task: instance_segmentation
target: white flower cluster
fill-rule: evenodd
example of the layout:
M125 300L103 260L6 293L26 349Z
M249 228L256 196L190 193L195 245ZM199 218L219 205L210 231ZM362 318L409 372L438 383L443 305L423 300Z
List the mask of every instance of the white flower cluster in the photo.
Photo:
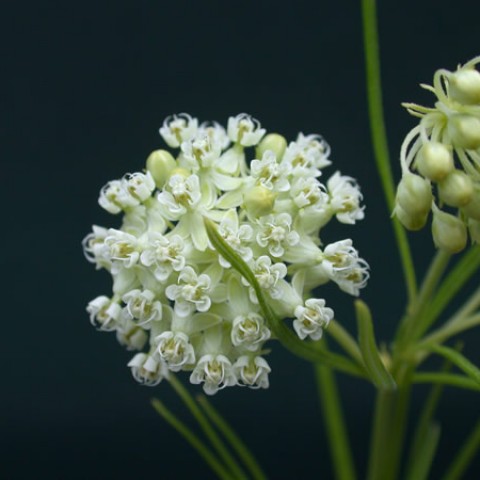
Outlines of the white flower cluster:
M121 229L95 227L82 243L88 260L109 272L113 279L113 296L98 296L87 307L92 324L105 331L115 331L119 341L129 349L139 351L129 363L134 378L145 384L155 385L171 372L189 371L192 384L202 383L205 392L210 395L227 386L244 385L254 388L268 388L270 368L265 358L264 344L272 335L261 309L254 288L212 247L203 219L214 222L221 239L249 265L276 316L293 319L293 328L300 338L319 339L334 314L323 299L312 298L311 291L331 280L348 293L357 295L368 279L368 266L347 239L321 247L319 232L334 216L342 223L352 224L363 218L362 196L355 181L337 171L323 184L320 180L322 169L330 164L328 146L319 135L300 135L289 145L281 135L266 133L257 121L245 114L229 118L226 130L217 123L201 123L185 113L166 118L160 133L167 145L176 150L174 156L167 150L156 150L148 157L145 173L128 174L120 180L111 181L101 190L99 204L110 213L124 213ZM246 148L256 146L255 158L248 162Z
M406 137L401 150L402 179L398 186L394 213L405 227L411 230L420 230L426 223L431 209L433 214L432 227L433 240L436 246L453 254L464 249L467 243L469 231L472 242L480 243L480 74L475 67L480 61L480 57L476 57L453 72L442 69L437 71L434 76L433 86L421 85L436 95L437 100L433 108L408 103L404 105L411 114L420 118L420 122Z

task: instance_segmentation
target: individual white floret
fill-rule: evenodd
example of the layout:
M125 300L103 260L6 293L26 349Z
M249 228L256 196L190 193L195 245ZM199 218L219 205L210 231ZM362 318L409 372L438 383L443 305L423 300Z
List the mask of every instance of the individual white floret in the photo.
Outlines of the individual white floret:
M165 282L173 271L181 271L185 266L185 256L186 250L184 240L178 235L174 235L167 237L159 233L150 233L148 236L147 244L141 254L140 259L141 263L148 267L154 267L153 274L158 281Z
M126 306L124 310L129 319L133 321L136 324L145 328L150 322L162 320L162 305L160 301L156 300L155 294L151 291L147 289L143 290L135 289L124 294L122 299Z
M311 207L318 211L319 210L327 210L329 198L325 186L316 179L312 177L298 177L293 183L290 192L290 196L292 197L293 201L298 208L304 208Z
M123 180L127 189L131 196L135 197L138 201L143 202L152 196L151 195L155 188L155 183L153 178L148 170L146 174L138 172L131 174L126 174Z
M294 246L298 244L300 239L300 235L296 231L292 231L292 217L287 213L274 214L262 216L258 222L258 232L256 236L257 243L262 247L267 249L271 256L276 257L281 257L284 253L286 248Z
M230 140L224 127L216 122L203 122L198 129L197 136L207 136L213 139L214 143L220 145L222 150L226 149L230 145Z
M111 262L108 255L108 247L106 247L104 242L108 232L106 228L95 225L91 226L93 231L84 238L82 242L83 251L85 256L88 261L96 265L96 269L104 268L109 269L111 265Z
M125 347L128 351L135 350L142 350L149 338L149 336L146 331L127 318L125 318L121 323L121 325L117 328L116 333L116 337L119 343Z
M233 366L234 371L238 379L240 385L248 386L255 389L262 388L269 388L268 374L272 371L265 359L259 356L248 356L244 355L244 356L239 357Z
M198 120L185 113L182 113L177 115L173 115L166 118L162 126L159 131L160 134L169 147L178 148L183 142L189 140L195 136L197 132Z
M190 209L194 209L200 202L202 195L200 189L200 183L198 175L185 176L180 174L173 174L170 178L164 190L158 194L157 198L162 207L162 211L167 219L172 220L177 220Z
M195 364L195 352L193 347L190 343L189 338L185 333L179 332L166 331L155 338L155 342L157 345L157 351L159 355L165 362L171 371L177 372L188 366Z
M231 333L231 340L233 345L237 347L241 346L243 348L250 351L256 351L261 347L264 342L270 338L270 330L266 326L263 317L257 313L252 312L245 315L239 315L233 319Z
M330 153L330 148L320 135L311 134L305 136L300 132L296 141L289 144L283 157L283 162L287 163L291 165L291 174L296 177L314 176L316 177L321 175L321 169L331 164L331 162L328 158Z
M230 139L234 142L246 147L253 146L259 143L259 142L267 130L261 128L260 122L247 114L243 113L234 117L230 117L228 120L227 132Z
M337 218L341 223L350 224L355 224L356 221L364 219L364 207L359 206L363 197L357 183L352 177L347 176L343 176L337 171L327 182L327 186L330 197L330 205Z
M262 159L253 159L250 166L251 177L254 179L256 184L261 185L270 190L278 192L285 192L291 187L288 178L291 167L289 163L278 163L275 155L272 151L268 150L263 154Z
M138 239L132 235L116 229L109 229L108 234L105 239L105 244L108 248L108 256L112 263L112 274L118 273L121 268L125 268L128 269L137 264L140 256L140 245Z
M181 148L182 154L180 160L180 166L185 166L195 172L202 168L210 168L220 156L222 151L221 143L217 143L216 138L208 135L202 135L194 138L181 144Z
M87 311L89 314L91 324L99 327L100 330L107 331L114 331L117 327L117 321L119 320L121 313L121 308L117 300L102 295L95 298L94 300L90 301L87 307Z
M100 206L110 213L115 214L119 213L125 208L137 205L139 202L129 194L125 184L122 180L114 180L109 182L101 189L98 201Z
M305 301L305 306L297 306L294 313L296 318L293 322L293 327L300 339L304 339L308 336L313 340L319 340L322 336L323 332L323 328L327 327L334 314L333 310L325 306L325 300L321 299L314 299L312 298Z
M253 255L251 247L246 246L246 244L251 242L253 235L253 228L248 224L239 225L239 220L237 212L235 209L230 209L223 217L218 227L218 231L228 245L232 248L241 256L243 260L247 262L251 260ZM219 256L219 262L222 267L227 268L231 267L230 263L221 256Z
M367 262L358 256L358 252L352 245L351 239L346 239L328 245L324 250L323 255L323 259L320 265L330 279L337 283L342 290L352 295L359 296L359 290L365 286L369 277L368 266Z
M187 316L195 311L205 312L210 308L211 304L210 293L212 285L211 278L206 274L202 274L198 275L192 267L186 266L179 275L177 285L169 285L165 291L167 297L176 303L174 309L176 314L182 317Z
M165 378L168 376L168 369L165 363L161 360L156 352L148 354L144 353L137 353L129 362L127 366L131 368L132 376L141 384L149 386L154 386L160 383Z
M268 256L264 255L251 262L250 267L258 282L260 287L268 292L271 297L275 299L280 297L282 293L281 289L276 284L287 275L287 268L285 264L279 262L272 265L272 259ZM250 287L250 298L252 302L257 303L258 300L252 287ZM242 282L247 285L248 283L242 276Z
M203 383L203 389L206 394L211 395L215 394L219 390L229 386L237 385L237 377L233 371L233 367L229 359L224 355L216 355L208 354L201 357L194 369L190 377L190 382L193 384L198 384Z

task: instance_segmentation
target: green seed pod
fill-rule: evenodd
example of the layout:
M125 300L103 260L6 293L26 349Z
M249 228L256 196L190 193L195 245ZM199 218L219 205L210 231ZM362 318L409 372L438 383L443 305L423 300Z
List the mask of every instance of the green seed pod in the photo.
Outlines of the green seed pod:
M480 221L480 184L477 183L473 188L473 193L471 201L462 208L462 212L468 217L475 220Z
M146 166L147 169L151 174L154 179L157 188L161 189L164 185L169 177L171 172L177 165L176 161L173 157L168 151L164 150L156 150L151 153L147 159Z
M466 247L467 241L467 232L465 224L457 217L442 211L436 207L433 209L432 232L433 240L436 247L453 254L461 251Z
M454 169L454 164L451 150L446 146L438 142L426 142L421 148L417 154L416 159L416 167L421 175L435 182L441 181L444 178Z
M257 218L268 214L272 212L276 196L272 191L260 185L258 185L247 191L244 195L244 205L247 211L252 217Z
M282 136L276 133L272 133L265 136L256 148L256 158L261 159L265 151L269 150L274 152L278 161L282 158L285 151L287 147L287 143L286 139Z
M438 183L438 190L440 199L448 205L455 207L461 207L467 205L472 200L474 191L473 188L473 184L469 176L461 170L455 169L443 180Z
M428 217L428 212L425 214L418 214L412 215L403 210L402 207L397 204L394 210L394 214L405 228L411 231L416 231L422 229L425 225L427 221Z
M418 175L409 172L404 174L397 188L396 202L408 215L413 216L419 215L423 217L431 210L432 194L430 182Z
M449 84L449 96L454 100L465 105L471 105L480 103L480 73L476 70L472 68L464 68L455 72L448 78Z
M466 114L454 114L449 117L448 122L448 132L452 140L453 146L467 149L476 149L480 147L480 119L474 116Z

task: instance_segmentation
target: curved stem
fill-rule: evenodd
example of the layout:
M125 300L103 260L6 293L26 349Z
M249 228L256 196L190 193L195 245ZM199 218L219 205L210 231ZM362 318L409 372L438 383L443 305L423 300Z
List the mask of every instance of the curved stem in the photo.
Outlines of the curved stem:
M376 16L376 0L362 0L363 25L368 105L369 110L371 134L377 167L389 211L394 209L395 188L390 164L388 147L383 112L378 39ZM406 233L398 220L394 218L393 223L394 232L399 251L409 298L410 302L415 296L416 292L416 280L414 266Z

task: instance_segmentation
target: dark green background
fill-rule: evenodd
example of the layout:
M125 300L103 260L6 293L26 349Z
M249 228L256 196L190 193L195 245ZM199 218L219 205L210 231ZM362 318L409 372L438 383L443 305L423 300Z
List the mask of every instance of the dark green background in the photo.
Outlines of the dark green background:
M166 383L152 389L136 385L125 365L132 354L122 350L113 335L98 333L89 323L84 305L95 296L111 292L108 274L96 271L83 258L80 243L94 223L111 227L119 223L97 205L98 190L107 181L141 169L150 151L163 146L157 131L166 115L184 110L200 118L226 122L228 116L245 111L259 118L268 131L277 131L292 139L298 132L323 134L331 146L335 168L360 180L367 207L365 220L356 227L327 227L324 241L350 237L371 266L372 278L362 297L372 306L380 338L388 340L406 301L389 221L373 164L366 109L361 24L359 2L329 1L283 3L190 1L44 2L5 2L1 16L2 54L1 157L2 237L1 271L3 275L2 302L0 420L0 478L84 479L89 478L210 478L214 477L178 435L158 418L148 403L155 394L186 420L186 413ZM386 116L395 174L400 172L396 161L402 139L415 122L400 108L400 101L431 102L432 97L418 88L419 82L430 82L435 68L452 68L480 53L478 9L471 0L445 1L382 2L379 14ZM327 447L317 406L311 366L293 357L274 342L269 360L273 370L270 390L227 389L214 397L214 402L252 447L272 479L331 478ZM448 390L441 404L442 437L435 468L436 479L478 415L478 394ZM365 466L373 388L342 376L341 384L358 465ZM344 325L354 332L351 298L328 286L324 294ZM432 253L429 232L412 235L416 262L422 272ZM470 356L478 361L479 333L464 336ZM480 466L478 459L467 478L475 478ZM420 388L413 407L415 412L425 390Z

